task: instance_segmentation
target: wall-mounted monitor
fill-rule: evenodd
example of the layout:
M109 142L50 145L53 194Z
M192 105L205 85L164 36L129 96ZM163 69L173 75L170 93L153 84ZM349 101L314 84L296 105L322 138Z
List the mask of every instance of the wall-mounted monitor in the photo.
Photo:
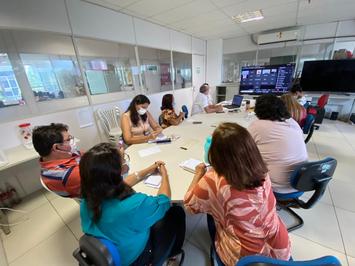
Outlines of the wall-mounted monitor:
M301 86L304 91L331 92L355 92L355 59L347 59L343 60L331 60L309 61L304 62L301 79Z
M283 94L287 92L291 86L293 75L295 68L295 64L284 64L280 65L254 66L242 67L241 71L240 80L240 87L239 94L251 94L256 95L273 93L271 94Z

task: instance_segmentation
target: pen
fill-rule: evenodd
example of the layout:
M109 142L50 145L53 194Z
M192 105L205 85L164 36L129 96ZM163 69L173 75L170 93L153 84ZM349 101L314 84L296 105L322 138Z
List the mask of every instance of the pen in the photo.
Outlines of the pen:
M187 148L185 147L180 147L180 149L187 150Z

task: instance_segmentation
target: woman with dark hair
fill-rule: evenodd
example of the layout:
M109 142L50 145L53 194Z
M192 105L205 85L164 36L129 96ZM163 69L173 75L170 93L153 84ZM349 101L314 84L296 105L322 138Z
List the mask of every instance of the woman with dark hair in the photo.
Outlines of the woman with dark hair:
M217 253L224 264L229 266L235 265L241 257L256 254L287 260L290 258L290 243L287 230L276 211L276 201L272 190L267 167L253 139L246 129L236 123L221 123L213 133L211 145L208 154L208 159L212 167L208 172L206 166L202 164L198 165L192 182L185 196L184 203L186 208L193 213L208 213L208 225L211 237L214 242Z
M223 112L223 107L222 105L214 104L209 93L210 89L209 84L205 83L200 86L199 92L196 97L193 104L192 109L192 115L202 113L208 113Z
M301 86L299 81L295 81L295 82L292 86L289 92L297 101L300 105L305 106L307 102L307 101L306 97L305 97Z
M151 167L123 178L123 153L111 144L107 143L101 143L92 148L82 156L80 163L81 187L82 199L80 208L81 224L84 233L112 241L117 247L121 255L122 265L162 265L166 259L183 253L182 249L185 233L185 212L180 206L171 206L170 198L171 194L167 171L163 162L157 162ZM156 196L149 196L145 194L135 192L132 187L143 179L148 174L158 170L162 177L161 185Z
M123 134L123 138L126 144L135 144L144 143L150 140L154 140L162 131L162 129L159 125L154 119L147 109L150 103L149 99L144 95L136 95L132 100L126 112L122 115L121 122L121 126Z
M248 129L256 143L264 160L268 164L270 178L272 183L273 190L278 193L290 193L297 191L290 186L290 175L296 165L300 163L308 160L307 152L303 137L303 133L300 127L297 123L291 116L282 100L274 95L264 95L256 98L255 112L258 119L251 123Z
M166 128L172 125L178 125L183 121L185 114L186 113L180 112L178 116L175 112L174 107L175 104L174 99L172 94L165 94L162 99L162 103L161 110L162 112L160 116L161 118L161 124L162 128Z

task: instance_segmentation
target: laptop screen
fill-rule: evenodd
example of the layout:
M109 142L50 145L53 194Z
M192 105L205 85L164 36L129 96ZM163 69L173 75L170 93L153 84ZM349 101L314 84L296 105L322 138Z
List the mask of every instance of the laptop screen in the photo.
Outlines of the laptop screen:
M240 107L242 103L243 97L244 96L238 95L234 95L232 103L232 105L237 105L235 106Z

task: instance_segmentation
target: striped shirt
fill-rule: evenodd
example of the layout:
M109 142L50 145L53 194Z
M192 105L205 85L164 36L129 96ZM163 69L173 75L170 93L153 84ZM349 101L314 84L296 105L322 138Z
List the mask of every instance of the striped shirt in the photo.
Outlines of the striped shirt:
M71 158L48 161L42 161L42 159L39 160L41 167L41 179L44 185L51 191L61 196L66 197L72 197L70 198L80 197L80 181L79 164L81 156L80 154L73 154Z

